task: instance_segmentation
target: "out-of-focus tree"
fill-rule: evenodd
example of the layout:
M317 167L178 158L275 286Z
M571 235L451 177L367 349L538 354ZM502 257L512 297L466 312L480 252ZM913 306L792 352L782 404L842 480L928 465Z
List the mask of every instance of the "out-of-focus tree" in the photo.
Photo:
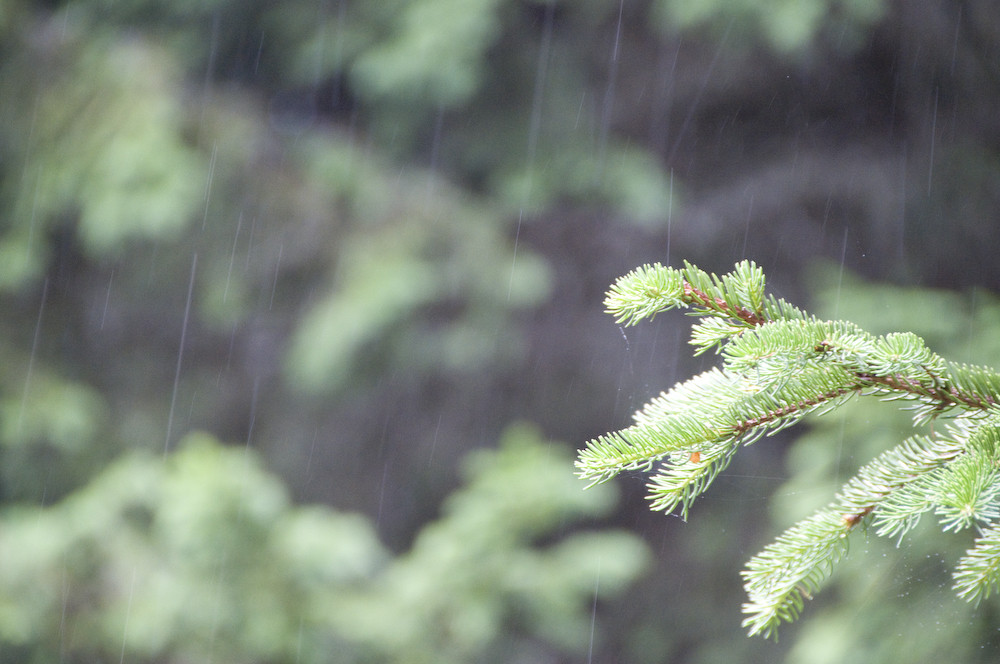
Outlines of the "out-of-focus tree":
M785 0L739 0L735 1L713 0L699 0L695 2L684 2L680 0L657 0L654 4L654 16L665 29L673 31L710 27L716 34L739 33L744 43L762 42L785 55L793 55L806 49L811 41L821 38L836 40L845 51L855 49L886 11L885 2L881 0L807 0L800 2L789 2Z
M113 414L104 423L119 431L99 439L175 443L177 404L192 403L184 419L229 438L247 433L248 411L322 409L329 396L382 394L387 400L422 392L421 384L443 375L493 375L522 352L521 332L513 325L516 313L539 305L551 290L551 268L528 246L515 246L515 223L544 209L575 200L649 223L667 218L671 191L664 171L647 151L616 138L593 99L581 104L574 91L591 86L586 80L593 55L562 41L597 28L609 14L599 3L577 7L519 2L206 3L76 1L45 7L13 2L3 43L4 178L0 191L7 223L0 229L0 282L19 313L17 321L39 321L11 334L11 361L19 368L6 387L33 404L34 386L21 390L20 373L31 372L91 384ZM300 463L302 444L281 445L285 419L265 417L255 423L264 448L290 470ZM68 372L53 352L71 335ZM54 496L73 486L49 484ZM572 124L550 118L573 113Z
M141 452L127 454L105 468L92 482L56 505L7 508L0 517L0 639L5 659L32 662L127 658L131 661L444 662L499 661L584 652L605 636L592 630L594 603L618 595L644 568L649 554L639 537L611 530L565 532L568 525L605 514L615 505L615 492L574 492L569 449L542 440L536 430L522 425L510 428L496 450L475 452L465 461L467 485L449 497L439 518L420 531L410 550L394 557L377 539L372 523L363 517L316 506L293 506L281 481L263 469L253 450L221 446L208 434L192 433L166 458Z
M381 471L362 473L381 452L376 421L411 400L420 418L442 421L428 406L441 384L452 395L518 359L523 343L516 316L546 300L552 270L529 246L516 246L514 225L530 203L580 197L648 219L664 216L669 203L665 175L643 151L602 136L603 155L581 149L580 176L554 178L511 199L503 182L524 177L529 133L541 145L547 127L527 131L534 102L516 94L507 99L526 139L516 142L461 119L473 108L495 109L483 81L511 66L487 55L526 16L511 2L455 8L454 3L288 3L78 3L13 2L4 11L1 72L0 286L5 309L0 386L4 605L0 628L4 652L29 660L108 658L329 661L331 651L347 661L502 661L508 652L578 652L591 643L594 605L636 577L646 554L635 538L608 533L557 535L565 523L608 511L612 503L573 494L571 477L529 431L511 432L502 452L478 454L472 488L445 503L446 517L419 529L450 486L454 460L504 427L503 418L433 437L420 419L396 418L419 442L377 463ZM376 539L370 522L326 508L293 507L281 482L258 465L258 449L302 497L312 469L321 469L310 495L375 513L398 557ZM473 185L456 127L482 138L475 151L495 157ZM591 189L588 179L604 169L629 186ZM596 147L595 116L585 110L579 130ZM215 439L243 439L246 448L219 448Z

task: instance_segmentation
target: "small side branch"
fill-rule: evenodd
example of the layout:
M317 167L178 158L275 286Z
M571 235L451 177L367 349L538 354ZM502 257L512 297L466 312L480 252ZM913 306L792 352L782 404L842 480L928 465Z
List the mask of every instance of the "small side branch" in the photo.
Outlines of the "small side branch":
M858 383L828 391L813 398L802 400L768 412L761 416L747 419L737 423L734 427L735 433L742 434L758 428L771 425L793 415L804 414L823 404L853 392L857 392L864 387L861 383Z
M957 406L967 409L986 411L997 405L997 399L989 395L976 395L962 392L953 386L942 386L935 381L935 385L928 385L915 379L899 374L895 374L882 376L869 373L859 372L854 374L862 381L871 385L882 387L892 391L905 393L914 397L919 397L936 402L933 407L936 412L942 412L953 406Z
M686 303L717 312L741 321L752 328L768 322L763 316L744 307L731 304L719 297L714 297L698 289L685 280L683 287L683 299Z

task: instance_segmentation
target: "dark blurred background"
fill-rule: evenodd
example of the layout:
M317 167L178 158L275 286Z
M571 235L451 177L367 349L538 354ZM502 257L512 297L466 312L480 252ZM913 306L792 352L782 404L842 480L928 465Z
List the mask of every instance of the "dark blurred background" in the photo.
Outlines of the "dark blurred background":
M641 474L587 493L572 476L572 448L627 422L646 399L712 364L712 357L691 358L683 315L624 330L602 311L603 292L616 277L645 262L693 263L720 274L745 257L764 267L772 292L825 316L851 317L874 331L912 329L952 358L987 364L1000 361L996 208L1000 198L1000 14L991 0L574 0L36 1L6 0L0 11L0 661L271 662L679 662L995 661L997 604L966 607L949 590L947 543L922 530L906 546L860 539L844 572L777 644L743 636L739 567L783 528L827 500L853 468L908 434L907 418L875 405L763 441L748 450L693 509L690 522L647 511Z

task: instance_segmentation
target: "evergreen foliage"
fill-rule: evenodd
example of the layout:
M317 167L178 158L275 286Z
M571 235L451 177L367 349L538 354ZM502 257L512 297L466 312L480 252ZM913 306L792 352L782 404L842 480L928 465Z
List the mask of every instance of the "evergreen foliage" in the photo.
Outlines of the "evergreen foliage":
M827 413L856 395L903 402L918 427L945 416L946 423L911 436L859 469L828 505L788 529L749 562L742 573L748 598L742 609L750 635L776 636L779 623L794 621L848 550L849 535L859 529L894 538L904 537L926 512L934 513L943 532L973 529L979 536L954 568L954 591L967 601L978 602L998 589L1000 575L1000 375L987 368L951 362L933 353L918 335L904 332L874 335L847 321L821 320L765 293L765 274L755 263L744 261L722 278L686 263L683 270L648 264L620 278L609 291L605 304L617 321L630 326L673 308L686 308L699 319L690 338L697 354L715 348L723 363L659 395L634 415L634 425L590 441L577 458L578 475L596 485L627 469L652 470L648 486L652 508L687 516L694 499L704 492L740 448L797 422L811 412Z

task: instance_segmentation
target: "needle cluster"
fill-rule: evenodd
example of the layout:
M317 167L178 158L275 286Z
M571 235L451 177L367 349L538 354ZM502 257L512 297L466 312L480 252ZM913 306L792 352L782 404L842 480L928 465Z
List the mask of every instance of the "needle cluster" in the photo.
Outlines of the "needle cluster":
M686 263L683 269L647 264L618 279L607 294L606 309L620 324L633 325L670 309L683 308L698 319L690 337L696 355L714 349L722 364L660 393L634 415L634 425L589 441L576 460L579 477L596 485L626 470L648 470L651 508L687 517L693 501L707 489L740 448L796 423L809 413L825 414L855 396L899 400L913 412L915 426L945 416L948 422L929 435L914 434L861 468L825 507L788 529L748 562L742 574L748 598L742 609L750 635L776 636L779 624L795 620L847 551L849 535L861 527L887 537L902 538L927 512L935 515L944 531L974 530L977 536L954 570L954 590L965 599L976 603L1000 588L1000 375L988 368L950 362L930 351L920 337L907 332L873 336L850 322L820 320L766 293L763 270L746 260L722 278Z

